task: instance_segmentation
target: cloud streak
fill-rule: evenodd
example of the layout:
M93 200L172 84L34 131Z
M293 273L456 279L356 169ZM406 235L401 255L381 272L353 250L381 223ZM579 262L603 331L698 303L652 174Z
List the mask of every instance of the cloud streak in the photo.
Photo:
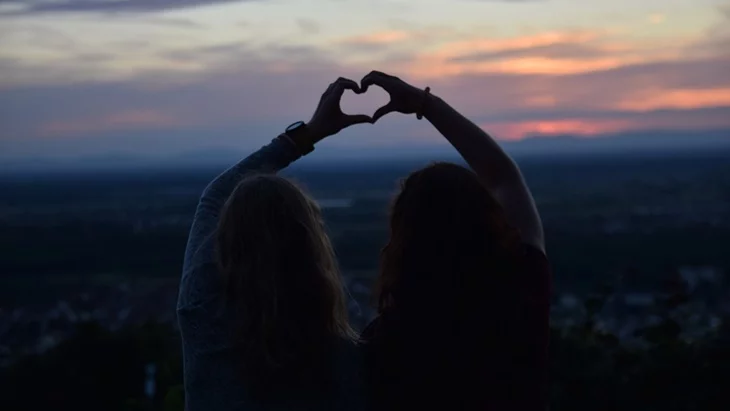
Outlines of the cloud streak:
M62 48L51 30L33 32L20 25L13 51L0 52L0 150L6 156L32 153L33 147L68 141L68 151L90 153L102 149L191 151L217 145L253 150L290 123L308 119L325 87L340 75L357 79L374 68L395 74L420 87L431 86L433 91L500 139L520 139L535 135L564 135L597 136L645 130L683 130L730 129L730 55L718 37L701 32L692 37L640 40L607 29L534 31L530 34L488 35L484 30L442 29L409 26L336 35L322 20L293 19L287 35L239 35L249 29L238 27L229 32L214 32L215 24L203 24L201 33L176 30L167 44L138 31L127 37L112 35L95 44L80 36ZM343 148L425 144L440 140L430 128L409 118L395 115L386 117L376 129L367 126L348 131L335 142ZM169 17L147 14L129 19ZM351 109L360 110L367 106L355 104Z
M552 75L568 75L607 70L654 61L678 60L685 57L684 50L677 47L659 47L655 44L649 47L614 38L600 31L569 30L539 33L535 35L506 38L475 38L444 43L435 49L417 53L404 69L425 78L433 78L452 75L498 73Z
M216 62L208 70L174 76L150 72L116 82L8 88L0 95L0 111L3 115L3 139L33 139L51 135L56 138L88 136L92 138L108 132L150 130L173 135L182 128L203 130L224 127L278 130L285 123L308 118L325 86L342 74L356 79L371 68L335 63L325 51L314 48L298 49L283 45L257 49L245 43L230 43L213 47L191 48L168 57L180 59ZM495 132L498 137L514 139L534 134L559 134L570 133L590 135L650 128L715 128L730 127L730 59L710 59L697 61L663 62L630 65L603 71L556 76L530 74L482 73L435 78L424 84L407 72L396 73L420 86L431 85L433 90L466 114ZM408 135L409 131L400 128L398 119L383 122L397 126L384 134ZM382 62L383 69L388 70L388 62Z
M76 13L91 12L154 12L166 10L188 8L237 2L264 1L262 0L70 0L50 1L36 0L12 1L6 3L21 5L15 10L0 12L0 15L18 15L40 13L57 13L72 12Z
M456 63L476 63L502 60L512 58L528 57L550 59L591 59L605 55L605 51L585 44L563 43L557 43L518 48L508 48L500 50L489 51L463 55L452 58L448 61Z

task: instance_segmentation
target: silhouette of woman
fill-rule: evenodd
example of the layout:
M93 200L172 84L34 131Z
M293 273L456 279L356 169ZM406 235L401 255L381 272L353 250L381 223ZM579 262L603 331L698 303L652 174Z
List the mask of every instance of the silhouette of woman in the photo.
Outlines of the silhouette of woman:
M390 94L390 102L373 114L374 121L391 112L414 113L429 120L457 150L474 171L454 164L438 163L415 172L406 179L392 206L389 241L382 251L376 294L379 315L363 332L368 380L372 390L374 410L425 409L492 410L537 410L546 408L547 380L546 376L551 276L544 250L543 229L534 201L518 167L490 136L439 98L384 73L372 72L362 79L363 92L371 85L378 85Z
M356 82L341 78L329 86L309 123L296 123L269 144L217 177L204 191L197 207L186 250L177 310L183 343L186 410L355 410L363 408L359 355L355 345L356 337L348 323L345 296L337 266L317 205L292 183L273 174L313 149L316 142L354 124L373 123L370 116L342 114L339 103L345 90L362 91Z

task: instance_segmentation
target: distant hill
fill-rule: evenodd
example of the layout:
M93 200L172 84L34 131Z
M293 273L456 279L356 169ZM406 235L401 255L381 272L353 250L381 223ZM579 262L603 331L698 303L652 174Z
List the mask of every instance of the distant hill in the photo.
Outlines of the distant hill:
M504 144L505 148L513 153L542 155L547 154L575 154L590 153L613 154L618 152L651 153L659 154L663 151L721 149L730 149L730 130L726 129L718 130L692 131L649 131L609 134L593 137L579 137L568 135L546 136L532 136L516 142L508 142Z
M535 135L519 141L502 142L504 149L516 157L535 156L631 155L658 155L709 151L730 155L730 129L695 131L672 131L662 130L629 132L588 137L568 135ZM162 169L225 167L238 161L246 152L238 148L218 147L162 157L109 153L105 155L64 159L43 158L25 159L4 159L0 164L0 173L13 173L31 171L48 171L57 170L68 171ZM415 161L432 159L449 160L458 158L455 151L444 141L425 145L401 145L389 147L360 147L347 149L339 147L325 146L318 147L317 155L306 158L306 164L327 163L335 161L359 161L365 163L411 160Z

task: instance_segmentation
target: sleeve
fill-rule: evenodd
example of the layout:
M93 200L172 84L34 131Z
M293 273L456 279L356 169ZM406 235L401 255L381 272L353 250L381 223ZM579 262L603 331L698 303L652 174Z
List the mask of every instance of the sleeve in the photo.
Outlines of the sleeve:
M221 278L215 260L215 234L221 208L240 181L248 174L258 172L277 172L300 157L299 151L289 139L278 138L215 178L203 192L196 210L185 253L177 306L178 322L182 338L184 381L187 410L216 409L245 410L249 404L239 373L236 355L238 351L236 337L231 325L234 320L225 302Z

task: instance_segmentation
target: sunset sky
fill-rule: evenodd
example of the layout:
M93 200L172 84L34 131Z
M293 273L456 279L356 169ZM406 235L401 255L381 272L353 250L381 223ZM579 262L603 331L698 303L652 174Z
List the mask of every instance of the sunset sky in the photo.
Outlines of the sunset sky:
M420 87L427 86L499 139L516 139L539 135L569 135L598 137L636 131L730 129L730 1L704 0L489 0L212 0L94 0L0 1L0 159L65 158L115 154L162 156L206 150L250 150L267 142L294 121L308 119L325 87L340 75L358 80L372 69L390 72ZM425 122L391 114L376 125L361 125L323 142L326 147L351 150L391 146L426 145L441 141ZM366 96L345 95L344 111L371 113L388 98L375 90Z

